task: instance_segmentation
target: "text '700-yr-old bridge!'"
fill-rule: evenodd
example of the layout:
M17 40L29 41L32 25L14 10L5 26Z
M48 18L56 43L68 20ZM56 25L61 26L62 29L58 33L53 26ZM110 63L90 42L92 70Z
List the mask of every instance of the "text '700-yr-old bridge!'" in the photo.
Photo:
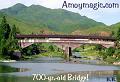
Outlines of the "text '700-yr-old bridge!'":
M16 38L20 40L18 42L22 48L28 47L29 46L35 43L53 43L51 44L55 45L64 50L65 54L67 55L67 59L69 59L69 58L71 51L72 50L84 44L99 44L107 48L112 47L114 47L116 39L112 37L95 36L91 36L77 35L42 35L38 34L24 35L17 34L16 37Z

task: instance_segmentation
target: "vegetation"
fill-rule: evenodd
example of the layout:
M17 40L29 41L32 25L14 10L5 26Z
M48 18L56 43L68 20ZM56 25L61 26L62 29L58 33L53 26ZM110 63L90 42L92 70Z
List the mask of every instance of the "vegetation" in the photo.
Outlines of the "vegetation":
M11 55L13 51L19 48L17 45L17 39L15 37L16 33L18 33L16 26L14 24L11 28L10 26L7 22L6 18L4 17L6 16L4 16L0 25L0 58L4 57L7 58L5 57L10 57L10 53Z
M0 22L2 18L1 17L6 16L7 19L9 24L11 25L15 24L17 28L18 27L19 27L20 33L23 34L34 34L32 33L39 34L75 34L79 35L80 34L95 35L106 36L110 36L114 34L115 36L116 34L116 32L120 24L120 23L115 24L110 26L106 26L105 24L98 22L95 21L84 16L79 15L79 14L64 10L60 9L51 9L47 8L37 5L32 5L28 7L20 3L6 9L4 9L0 10L0 20Z
M78 29L85 29L101 26L106 26L105 24L98 22L95 21L91 19L84 16L82 16L76 13L71 12L66 10L60 9L51 9L43 7L39 5L32 5L28 7L22 4L17 4L7 9L4 9L0 11L3 12L8 15L16 18L17 19L18 19L26 24L28 24L33 27L35 27L31 29L34 29L36 27L40 29L40 28L49 29L54 31L66 33L70 33Z
M30 24L24 22L14 17L8 15L4 13L0 12L0 23L2 21L2 17L5 16L7 20L7 24L8 22L11 27L15 24L17 28L17 31L18 29L21 34L26 34L39 33L39 34L42 33L47 34L45 33L52 34L55 32L48 30L50 29L47 29L43 28L45 29L39 28Z
M101 59L109 63L119 62L120 60L120 28L118 28L118 31L116 33L116 39L117 41L115 43L115 47L106 48L102 46L97 44L95 45L83 45L80 47L75 49L74 51L81 52L82 55L87 56L91 56L101 58L103 58Z
M60 9L51 9L47 8L37 5L32 5L28 7L20 3L6 9L4 9L0 10L0 22L3 16L6 16L7 19L9 24L11 25L15 24L17 28L18 27L19 27L20 33L23 34L34 34L32 33L39 34L78 34L76 35L84 34L94 35L111 36L111 35L115 36L119 26L120 26L120 23L117 23L113 25L109 26L106 25L102 23L98 22L95 21L84 16L79 15L79 14L64 10Z
M58 56L54 54L59 54L57 55L63 57L60 55L64 53L60 53L63 51L61 50L55 46L53 46L49 44L34 44L28 47L23 49L19 48L17 39L15 38L17 33L20 33L18 27L17 29L15 25L11 26L8 24L5 16L4 15L0 25L0 59L4 60L5 59L10 59L14 52L15 51L17 50L22 52L23 56L23 59L29 56L32 57L33 55L33 57L37 57L41 55L46 56L50 56L48 55L52 54L51 57ZM36 55L38 56L34 56L35 55Z
M18 72L19 70L19 68L15 68L10 66L4 65L0 65L0 73L5 73Z
M22 54L29 56L39 54L40 53L39 49L40 49L40 45L38 48L38 45L36 44L34 44L28 47L24 48L21 50Z
M55 46L48 43L41 43L43 44L39 43L41 44L34 44L21 50L21 51L23 55L23 59L22 57L23 61L25 59L31 59L41 57L63 57L64 55L62 50Z

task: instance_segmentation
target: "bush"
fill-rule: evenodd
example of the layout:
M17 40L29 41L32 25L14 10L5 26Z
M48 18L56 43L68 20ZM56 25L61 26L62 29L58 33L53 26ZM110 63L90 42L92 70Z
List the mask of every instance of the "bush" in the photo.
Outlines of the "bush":
M54 52L55 50L53 46L51 44L49 47L49 50Z
M95 50L100 51L104 48L99 44L96 44L95 46Z
M113 56L114 52L115 52L115 48L111 47L106 50L106 55L109 56Z
M105 59L108 63L113 63L116 59L110 56L106 56L108 57Z

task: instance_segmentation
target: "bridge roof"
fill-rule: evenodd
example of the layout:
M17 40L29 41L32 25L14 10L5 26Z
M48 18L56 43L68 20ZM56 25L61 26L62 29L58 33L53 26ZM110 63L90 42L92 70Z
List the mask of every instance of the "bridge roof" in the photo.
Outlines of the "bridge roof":
M97 39L108 40L115 41L116 39L112 37L98 36L92 36L78 35L46 35L36 34L24 35L18 34L17 33L16 38L20 39L29 38L62 38L75 39Z

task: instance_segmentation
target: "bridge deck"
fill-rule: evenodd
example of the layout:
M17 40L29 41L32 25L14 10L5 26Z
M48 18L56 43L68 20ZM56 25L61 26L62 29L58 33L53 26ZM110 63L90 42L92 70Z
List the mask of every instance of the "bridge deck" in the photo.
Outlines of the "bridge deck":
M116 39L112 37L98 36L92 36L78 35L42 35L38 34L37 36L37 34L25 35L18 34L17 33L16 38L20 39L29 38L61 38L74 39L97 39L106 40L115 41Z

